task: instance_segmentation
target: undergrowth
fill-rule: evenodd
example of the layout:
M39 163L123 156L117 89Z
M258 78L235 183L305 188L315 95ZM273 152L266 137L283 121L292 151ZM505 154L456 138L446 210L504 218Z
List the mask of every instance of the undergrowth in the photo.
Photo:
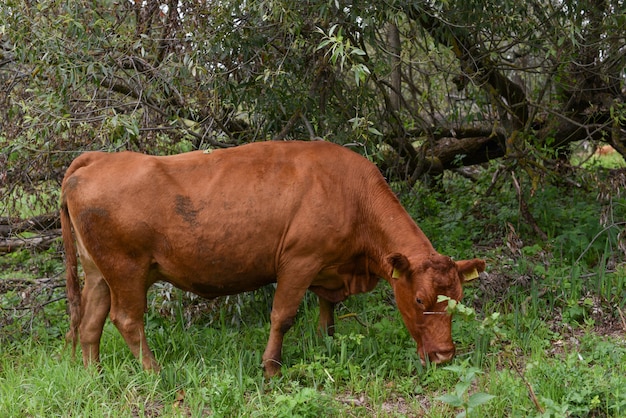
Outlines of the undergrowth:
M581 177L579 188L547 184L533 189L519 177L535 222L548 239L538 237L519 211L520 195L505 179L496 177L497 187L492 187L494 167L472 182L456 174L447 174L432 188L419 187L402 193L403 203L439 251L459 259L478 256L487 259L488 269L475 284L467 286L453 323L453 335L457 344L457 357L449 366L422 365L397 310L390 287L383 281L373 292L353 297L338 306L336 337L320 336L316 331L318 310L315 296L308 294L284 343L283 377L266 381L261 370L261 356L267 341L273 288L208 302L160 284L151 290L146 330L149 341L163 368L160 374L143 373L116 329L107 321L102 342L102 370L85 369L64 344L63 335L67 329L60 248L58 244L45 253L19 252L0 257L0 416L247 416L251 417L326 416L466 416L617 417L626 415L626 321L626 275L620 224L626 219L626 201L616 193L607 201L598 201L594 181ZM600 223L600 214L609 206L609 222Z

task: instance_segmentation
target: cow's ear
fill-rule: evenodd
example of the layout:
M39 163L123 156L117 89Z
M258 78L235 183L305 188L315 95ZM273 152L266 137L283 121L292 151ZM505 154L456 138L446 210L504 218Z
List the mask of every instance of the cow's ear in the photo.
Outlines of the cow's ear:
M402 254L397 253L389 256L388 261L392 268L391 275L391 279L400 279L401 275L407 272L409 268L410 264L406 256Z
M474 259L470 260L465 260L457 261L456 264L461 277L463 279L463 283L469 282L479 277L479 273L485 271L486 264L484 260L480 259Z

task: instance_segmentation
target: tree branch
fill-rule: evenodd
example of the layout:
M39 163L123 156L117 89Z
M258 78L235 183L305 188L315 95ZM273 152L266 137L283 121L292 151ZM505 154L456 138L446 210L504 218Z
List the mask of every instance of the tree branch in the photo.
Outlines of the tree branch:
M461 26L454 26L446 24L436 17L434 11L421 1L418 5L412 4L405 6L405 12L409 18L419 22L435 41L445 46L450 47L461 64L462 69L469 75L476 78L476 84L487 87L488 93L493 96L501 96L508 105L515 126L519 128L525 125L529 117L526 95L522 87L512 81L498 71L495 65L484 51L480 50L470 38L469 33Z
M0 237L6 237L26 232L46 232L52 229L60 229L60 219L58 213L50 213L37 216L27 219L13 219L5 217L0 218Z
M0 239L0 254L9 253L20 249L27 248L47 249L52 245L55 240L61 236L61 230L56 230L44 235L25 238L21 237Z

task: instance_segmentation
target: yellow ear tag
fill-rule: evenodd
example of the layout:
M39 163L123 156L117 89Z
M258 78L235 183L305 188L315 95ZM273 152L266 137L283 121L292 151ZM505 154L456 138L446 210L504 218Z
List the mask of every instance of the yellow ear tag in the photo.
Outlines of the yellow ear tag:
M463 273L463 277L465 282L468 282L473 280L479 277L479 274L476 268L475 268L471 270L471 271Z
M395 267L392 272L392 279L399 279L400 277L400 273Z

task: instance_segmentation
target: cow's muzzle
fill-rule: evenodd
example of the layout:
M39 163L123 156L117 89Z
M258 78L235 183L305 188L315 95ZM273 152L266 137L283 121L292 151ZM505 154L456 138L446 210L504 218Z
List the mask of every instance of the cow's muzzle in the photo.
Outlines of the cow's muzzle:
M440 364L445 363L451 361L455 354L455 350L453 347L451 350L447 350L437 351L427 353L428 362L436 364ZM419 353L422 365L426 365L426 355L423 353Z

